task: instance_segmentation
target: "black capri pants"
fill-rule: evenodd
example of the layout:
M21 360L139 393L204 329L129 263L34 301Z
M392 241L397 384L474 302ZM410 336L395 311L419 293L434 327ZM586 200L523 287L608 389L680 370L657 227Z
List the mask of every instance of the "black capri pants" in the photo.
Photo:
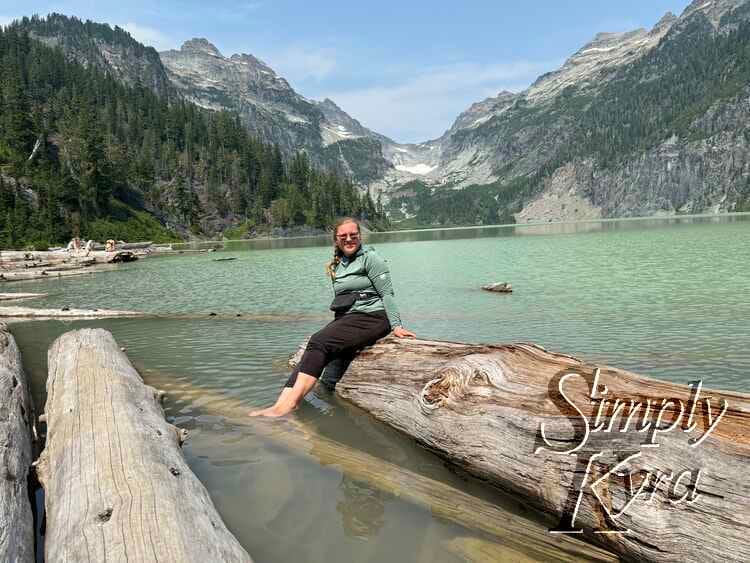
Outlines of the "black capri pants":
M333 360L342 359L350 361L360 349L373 344L379 339L385 336L390 332L391 328L385 311L378 311L371 313L354 312L340 315L311 337L301 360L290 376L285 386L292 387L296 381L299 371L319 379L326 366Z

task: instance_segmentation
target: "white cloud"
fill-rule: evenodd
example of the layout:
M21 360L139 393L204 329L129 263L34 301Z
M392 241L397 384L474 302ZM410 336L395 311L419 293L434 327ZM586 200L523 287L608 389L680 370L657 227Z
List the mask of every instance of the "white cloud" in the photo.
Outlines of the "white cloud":
M471 63L461 63L426 69L396 84L389 86L375 86L362 89L331 92L325 94L351 115L373 130L391 137L400 142L419 142L438 137L450 126L457 116L471 104L487 97L496 95L501 90L519 91L525 88L542 73L558 67L561 61L547 62L517 61L515 62L483 65Z
M180 45L178 41L156 29L130 22L120 26L124 29L129 32L132 37L144 45L153 47L158 51L162 51L175 48Z
M299 82L309 80L320 81L330 75L336 67L336 55L334 49L324 48L309 49L296 44L281 51L274 53L266 58L270 66L280 74L292 82Z

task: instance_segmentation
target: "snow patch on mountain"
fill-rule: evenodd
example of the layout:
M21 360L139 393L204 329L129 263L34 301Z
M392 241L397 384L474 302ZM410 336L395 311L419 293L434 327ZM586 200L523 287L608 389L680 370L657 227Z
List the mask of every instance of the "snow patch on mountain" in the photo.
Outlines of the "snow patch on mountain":
M412 165L411 166L401 165L396 165L395 168L400 171L406 172L417 175L424 175L428 174L437 168L437 166L433 165L432 166L422 163L418 164Z

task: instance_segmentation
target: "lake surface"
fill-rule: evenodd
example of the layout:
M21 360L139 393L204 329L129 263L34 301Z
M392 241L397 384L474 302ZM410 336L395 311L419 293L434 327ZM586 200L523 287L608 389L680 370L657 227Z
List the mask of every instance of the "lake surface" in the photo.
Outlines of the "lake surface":
M499 539L468 529L371 482L356 471L343 472L332 460L330 449L314 442L302 453L280 439L271 439L236 413L273 402L287 375L286 360L301 340L329 320L330 284L323 271L331 252L324 238L230 243L224 252L148 259L95 275L16 284L10 290L49 292L48 298L28 302L28 306L124 308L160 314L152 319L79 322L45 321L12 326L33 379L37 403L42 402L47 348L56 336L75 327L100 326L110 330L148 383L168 390L167 414L172 422L191 431L184 449L190 465L208 489L227 524L257 561L462 561L461 538ZM373 234L368 240L389 261L405 325L421 337L489 343L530 341L556 351L680 383L700 379L709 387L750 392L750 215L705 218L623 221ZM441 460L324 391L313 395L293 417L308 436L320 436L369 456L372 463L390 463L493 503L523 519L529 529L544 530L550 524L515 501L488 490L446 467ZM481 284L506 281L515 287L512 296L480 291ZM234 261L213 262L215 257L237 257ZM531 544L526 556L540 558Z

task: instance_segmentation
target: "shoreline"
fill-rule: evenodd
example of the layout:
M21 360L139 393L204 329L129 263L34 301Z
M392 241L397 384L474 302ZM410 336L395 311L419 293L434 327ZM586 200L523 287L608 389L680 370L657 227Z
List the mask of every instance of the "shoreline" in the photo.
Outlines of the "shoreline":
M734 217L750 217L750 212L730 212L726 213L709 213L641 216L635 217L604 218L563 221L516 223L506 223L486 225L471 225L444 227L429 227L382 231L367 231L366 235L389 235L394 234L445 231L464 231L495 228L517 228L584 224L607 223L653 221L676 221L696 219L720 219ZM171 243L174 252L193 250L203 245L225 245L229 243L244 243L277 241L312 240L330 237L328 232L315 235L254 237L245 239L210 239L202 241Z

